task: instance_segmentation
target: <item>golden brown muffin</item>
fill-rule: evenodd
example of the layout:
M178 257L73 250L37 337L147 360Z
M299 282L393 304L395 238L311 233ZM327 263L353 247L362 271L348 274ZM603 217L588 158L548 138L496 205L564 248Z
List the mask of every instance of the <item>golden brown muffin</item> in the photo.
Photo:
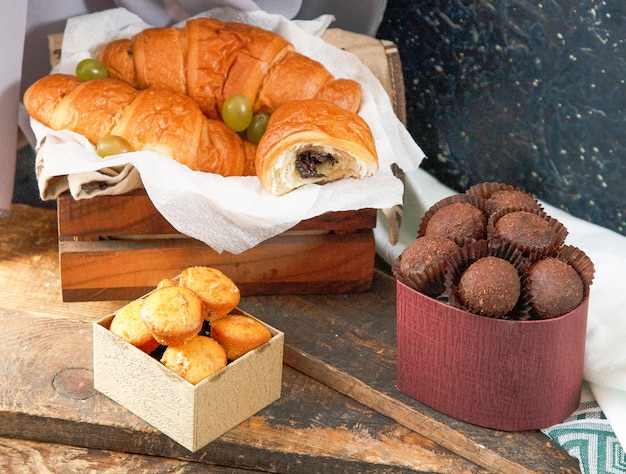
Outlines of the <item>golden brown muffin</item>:
M272 335L266 327L258 321L250 317L243 315L230 315L211 324L211 336L223 346L229 360L234 360L271 339Z
M157 289L145 297L141 310L141 318L157 341L161 344L169 346L182 344L198 334L204 321L202 299L191 289L175 286Z
M180 286L188 288L192 290L199 295L203 302L204 314L204 318L211 323L227 315L239 304L240 298L240 293L238 288L232 280L218 269L202 266L195 266L187 268L181 272L179 282Z
M125 340L144 352L150 353L156 349L159 344L154 338L152 334L141 318L141 308L143 304L143 299L137 299L127 304L118 310L112 320L109 328L112 333Z
M167 287L175 286L179 286L177 281L169 278L165 278L161 280L160 280L156 287L157 289Z
M161 361L164 365L194 385L211 375L215 373L227 365L227 358L225 350L218 342L211 338L206 336L197 335L182 345L168 347L164 352Z

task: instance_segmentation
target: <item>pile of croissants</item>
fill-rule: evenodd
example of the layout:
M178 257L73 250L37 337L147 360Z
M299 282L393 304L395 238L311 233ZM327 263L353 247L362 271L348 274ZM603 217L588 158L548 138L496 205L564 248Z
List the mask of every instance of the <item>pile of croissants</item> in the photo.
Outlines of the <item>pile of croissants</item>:
M40 79L28 88L24 96L24 104L31 117L55 130L67 129L83 135L94 145L103 137L114 135L125 138L135 151L151 150L170 157L194 170L229 176L257 175L265 191L275 195L282 195L308 183L323 183L345 178L361 178L373 175L378 168L378 158L372 133L367 123L357 114L361 99L361 85L354 80L334 77L322 64L295 51L294 46L278 34L254 26L205 18L188 20L183 27L148 28L128 39L115 40L103 46L98 57L108 70L108 77L84 81L73 75L51 74ZM221 116L221 108L225 100L235 94L242 94L250 100L254 113L269 114L268 126L257 145L226 126Z

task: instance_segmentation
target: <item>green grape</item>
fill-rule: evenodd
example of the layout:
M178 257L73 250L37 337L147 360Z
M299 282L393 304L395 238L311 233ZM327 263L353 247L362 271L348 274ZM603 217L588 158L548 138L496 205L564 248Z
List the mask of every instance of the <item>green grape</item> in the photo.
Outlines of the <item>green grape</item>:
M265 132L269 118L269 116L265 114L255 114L252 118L251 122L247 129L246 134L248 140L253 143L258 144L261 138Z
M234 131L239 132L246 130L252 119L252 105L249 99L245 96L241 94L235 94L228 97L225 101L222 107L222 118L225 124Z
M104 78L108 77L108 71L105 65L99 61L91 58L81 60L77 65L76 70L76 76L82 80L87 81L99 78Z
M101 138L98 142L96 147L96 151L99 156L103 158L110 155L114 155L133 151L133 149L129 142L121 136L113 135L109 135Z

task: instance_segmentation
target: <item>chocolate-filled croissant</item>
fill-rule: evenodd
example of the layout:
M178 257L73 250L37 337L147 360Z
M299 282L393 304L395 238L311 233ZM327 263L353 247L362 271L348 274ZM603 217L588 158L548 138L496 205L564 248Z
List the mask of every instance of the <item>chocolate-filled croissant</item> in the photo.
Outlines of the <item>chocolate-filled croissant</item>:
M250 99L256 113L271 113L285 102L321 97L353 112L358 111L361 99L361 86L356 80L337 79L320 63L295 51L293 45L278 34L250 25L205 18L188 20L183 27L161 27L145 29L131 38L112 41L102 48L99 58L109 70L110 76L124 81L140 89L156 86L183 93L194 99L208 118L220 118L221 106L226 98L234 94L243 94Z
M259 142L256 153L256 171L264 190L275 195L283 195L308 183L324 183L344 178L361 178L373 175L378 170L378 159L373 135L367 123L358 115L329 102L316 99L289 102L279 107L271 116L265 133Z

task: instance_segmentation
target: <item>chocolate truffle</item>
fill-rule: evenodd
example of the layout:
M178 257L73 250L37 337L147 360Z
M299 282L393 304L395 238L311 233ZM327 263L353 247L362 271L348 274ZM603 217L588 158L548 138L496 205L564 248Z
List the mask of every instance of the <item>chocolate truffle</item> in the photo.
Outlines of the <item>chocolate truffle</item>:
M558 245L558 235L553 225L545 218L540 215L526 211L516 211L505 214L496 221L494 228L497 236L524 250L535 250L542 251L551 249Z
M469 311L488 316L502 316L512 311L515 307L519 299L521 291L521 284L518 272L510 262L501 258L493 256L487 256L479 259L472 263L461 275L458 286L457 295L461 302Z
M393 265L392 269L394 276L415 289L431 296L436 296L443 292L443 274L450 257L460 249L457 244L449 239L441 237L423 236L416 239L407 246Z
M445 237L453 240L457 243L461 244L469 239L479 240L486 238L486 230L487 220L485 214L479 209L471 204L464 202L458 202L447 205L436 211L427 223L424 235L430 236Z
M506 209L541 209L541 207L537 201L530 195L520 190L514 190L503 189L494 192L487 200L487 206L490 212L494 213Z
M573 310L581 303L584 293L584 285L579 275L573 267L567 263L556 258L548 257L534 263L528 271L527 286L531 305L540 318L550 318L562 315Z

